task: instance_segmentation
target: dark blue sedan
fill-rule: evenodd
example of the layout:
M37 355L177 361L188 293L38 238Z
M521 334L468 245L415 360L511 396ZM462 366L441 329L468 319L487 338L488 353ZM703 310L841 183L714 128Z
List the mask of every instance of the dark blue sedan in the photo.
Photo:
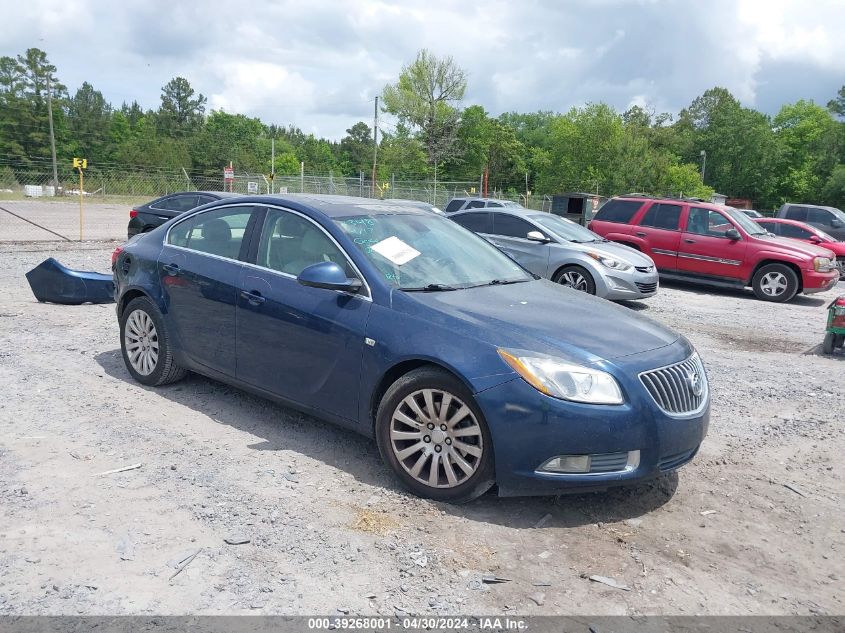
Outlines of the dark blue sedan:
M472 499L497 484L500 495L548 494L634 482L674 470L693 458L707 431L709 412L708 383L700 359L686 338L624 308L533 276L486 241L449 220L415 208L359 198L291 195L229 198L188 213L130 241L113 257L121 345L128 372L143 385L164 385L194 371L281 402L375 438L383 458L403 484L419 495L455 503Z

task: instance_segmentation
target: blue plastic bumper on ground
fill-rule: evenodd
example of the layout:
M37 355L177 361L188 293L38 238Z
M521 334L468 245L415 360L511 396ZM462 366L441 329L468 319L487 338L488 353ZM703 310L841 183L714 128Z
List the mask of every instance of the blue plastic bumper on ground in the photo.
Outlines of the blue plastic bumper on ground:
M709 404L697 417L677 418L664 415L644 390L625 404L616 406L585 405L561 400L542 395L520 378L515 379L477 394L477 400L485 415L493 440L499 494L503 496L541 495L598 489L645 480L676 469L692 459L706 434L709 422ZM627 470L589 474L557 474L536 471L548 459L560 455L574 455L620 453L640 450L638 465ZM629 391L636 389L635 378L628 383Z

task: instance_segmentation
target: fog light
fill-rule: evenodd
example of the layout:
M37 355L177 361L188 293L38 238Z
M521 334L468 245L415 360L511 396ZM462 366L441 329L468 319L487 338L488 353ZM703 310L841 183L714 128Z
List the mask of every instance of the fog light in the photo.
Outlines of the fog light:
M562 473L588 473L590 470L590 455L565 455L552 458L543 464L540 469L542 471Z

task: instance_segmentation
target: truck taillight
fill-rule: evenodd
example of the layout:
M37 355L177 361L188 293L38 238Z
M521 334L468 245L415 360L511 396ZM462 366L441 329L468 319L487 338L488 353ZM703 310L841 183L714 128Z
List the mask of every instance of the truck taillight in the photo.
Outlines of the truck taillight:
M111 263L112 267L114 267L118 257L123 250L123 248L121 247L116 247L111 256Z
M130 218L134 218L137 217L138 213L138 211L134 209L132 209L131 211L130 209L129 216Z

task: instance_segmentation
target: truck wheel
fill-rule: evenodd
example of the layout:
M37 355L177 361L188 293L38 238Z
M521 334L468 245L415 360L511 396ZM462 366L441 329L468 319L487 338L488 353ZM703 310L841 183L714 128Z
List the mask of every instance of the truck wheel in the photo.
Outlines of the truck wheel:
M752 281L752 288L757 298L762 300L782 303L790 300L798 293L799 281L793 269L783 264L773 263L761 267L754 275Z
M826 354L833 354L834 350L834 345L836 341L836 336L833 332L826 333L823 343L823 352Z

